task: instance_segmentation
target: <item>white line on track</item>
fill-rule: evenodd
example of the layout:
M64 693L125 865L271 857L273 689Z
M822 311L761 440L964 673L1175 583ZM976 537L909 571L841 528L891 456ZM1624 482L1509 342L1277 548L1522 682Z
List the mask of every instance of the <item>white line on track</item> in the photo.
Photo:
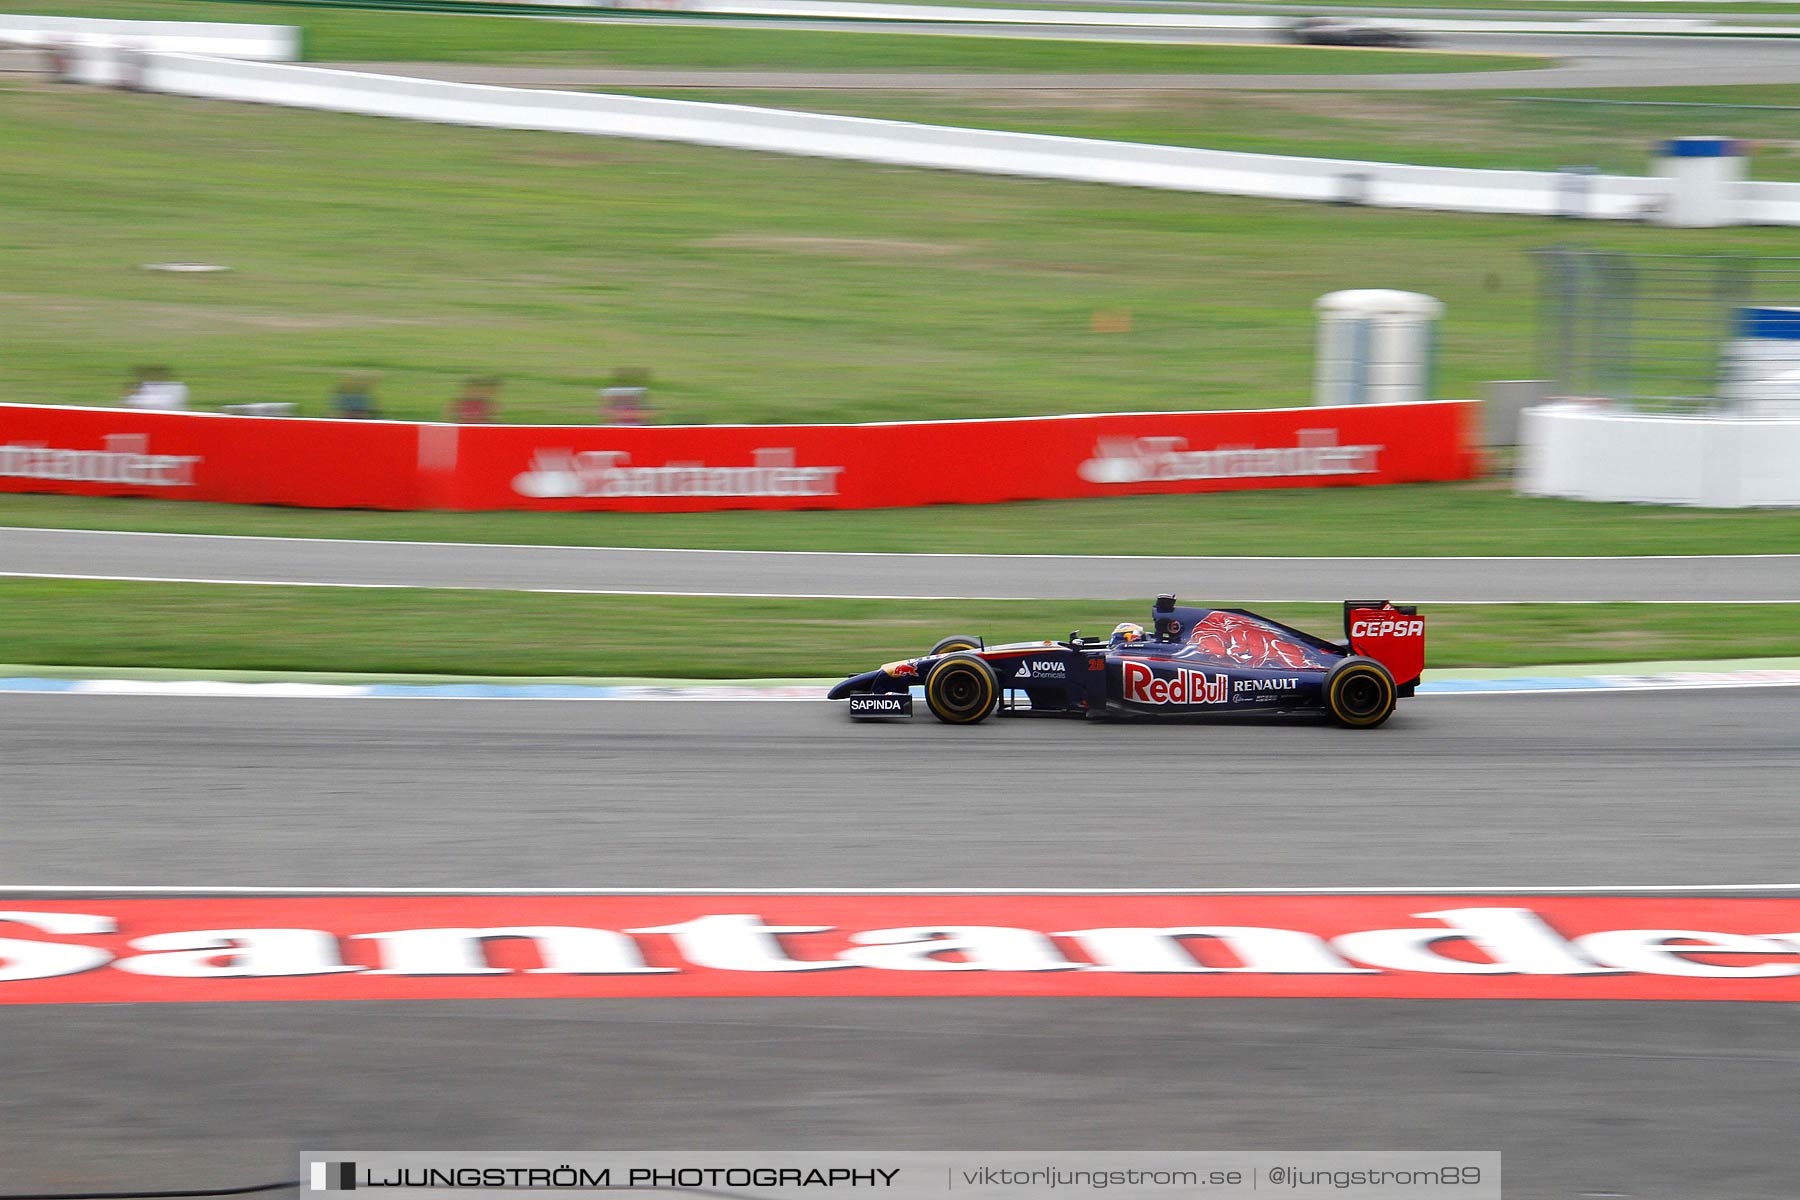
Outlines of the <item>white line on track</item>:
M909 595L758 592L525 587L487 587L472 585L442 584L347 582L296 580L241 579L114 574L85 574L0 571L0 577L62 580L140 582L263 587L288 587L475 592L505 592L526 594L754 599L925 601L986 601L1031 602L1029 597L1005 596Z
M415 546L620 553L677 554L723 554L753 556L801 556L839 558L972 559L996 558L1078 562L1099 559L1158 562L1263 561L1306 563L1361 561L1525 562L1726 561L1745 559L1800 559L1800 554L1682 555L1513 556L1449 555L1404 556L1400 555L1325 556L1236 555L1192 556L1125 554L1061 554L985 552L880 552L621 546L558 545L553 544L293 537L274 535L230 535L149 531L92 530L72 528L0 526L0 532L56 533L89 536L201 539L225 541L296 542L329 545Z
M1072 604L1083 600L999 595L947 595L777 592L763 591L740 592L663 589L618 589L519 587L490 587L474 585L163 576L156 575L67 573L0 571L0 578L183 584L222 586L330 588L374 590L408 590L594 596L883 601L938 601ZM1421 598L1407 602L1419 605L1502 606L1528 604L1568 606L1621 604L1678 606L1697 605L1798 604L1797 600L1743 599L1544 599L1524 601L1461 598L1443 599ZM1238 599L1238 604L1342 604L1342 596L1310 598L1261 598L1252 596Z
M1664 884L1509 886L1356 886L1180 888L954 887L810 887L796 888L744 887L468 887L302 886L60 885L2 885L0 896L68 894L232 896L277 895L418 896L473 895L526 896L1026 896L1413 895L1581 895L1800 892L1800 883L1770 884L1671 885Z

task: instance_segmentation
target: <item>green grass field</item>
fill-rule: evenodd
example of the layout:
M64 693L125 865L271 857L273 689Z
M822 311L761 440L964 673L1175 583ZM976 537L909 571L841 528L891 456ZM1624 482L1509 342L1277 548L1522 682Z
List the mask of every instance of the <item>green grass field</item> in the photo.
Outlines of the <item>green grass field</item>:
M808 70L920 70L1001 72L1370 73L1505 70L1546 64L1549 60L1518 56L1280 46L1190 46L1030 38L921 36L887 32L825 32L780 28L727 28L700 22L684 25L544 21L497 17L219 3L196 0L67 0L30 5L34 13L126 19L237 21L301 26L305 58L323 62L446 62Z
M922 652L946 632L976 633L994 642L1062 636L1075 627L1097 632L1142 614L1119 602L847 602L659 597L584 597L436 591L221 586L0 579L0 646L10 661L61 665L286 671L523 676L559 675L724 678L845 675ZM1491 666L1794 654L1800 651L1800 628L1792 606L1519 606L1441 606L1428 612L1430 666ZM1330 637L1339 633L1342 610L1326 605L1267 606L1267 614Z
M1657 141L1705 130L1755 142L1749 173L1756 179L1800 181L1800 85L1537 92L1529 99L1489 92L1315 92L999 91L963 93L852 90L630 89L630 94L1046 134L1314 157L1334 157L1457 167L1544 170L1580 164L1619 174L1644 174ZM1771 107L1670 107L1594 104L1589 100L1646 101Z
M505 421L592 421L595 388L615 366L649 367L660 419L685 422L964 417L1086 411L1258 407L1308 400L1316 296L1344 287L1394 287L1433 293L1449 305L1441 334L1442 394L1476 395L1483 381L1531 373L1535 282L1529 249L1571 239L1651 252L1792 253L1790 230L1690 230L1322 206L968 175L600 138L463 128L158 97L28 88L3 93L0 249L7 265L0 296L0 395L51 403L111 403L134 364L166 361L190 384L198 407L273 399L319 415L342 372L379 372L378 398L391 416L439 417L464 376L500 374ZM225 275L169 275L140 269L170 259L227 264ZM1096 310L1129 310L1130 332L1093 332Z
M614 366L647 366L666 421L871 419L1260 406L1307 399L1314 297L1349 285L1415 288L1446 299L1444 390L1467 395L1532 361L1532 247L1568 238L1569 227L1536 220L1355 210L971 176L601 139L466 129L0 82L2 322L0 397L107 404L135 363L171 362L202 406L285 399L316 415L340 373L375 372L388 415L435 418L464 376L500 374L505 420L592 420L594 388ZM899 604L0 580L0 660L81 666L496 675L829 676L912 653L952 629L1006 639L1103 628L1131 612L1118 603ZM1800 552L1800 514L1660 509L1519 499L1498 482L843 513L689 515L350 513L43 497L0 497L0 524L303 536L782 549L1099 553L1148 537L1159 552L1202 554L1661 554ZM800 68L1251 71L1467 69L1445 58L1247 48L1196 48L608 26L215 4L94 0L38 8L81 15L304 22L311 58ZM1517 165L1561 165L1573 153L1605 166L1667 126L1668 111L1595 114L1487 97L1085 97L1077 104L1003 97L833 96L734 96L752 102L1137 140L1450 163L1509 130ZM1800 653L1794 606L1452 606L1432 611L1433 667ZM1785 230L1675 231L1583 225L1584 241L1662 252L1791 253ZM1275 606L1270 615L1330 633L1339 615L1327 606ZM144 262L218 261L232 270L212 277L147 273ZM701 653L646 632L698 627L722 631ZM1094 332L1096 310L1130 311L1129 332ZM1779 113L1727 131L1780 141ZM1793 171L1789 145L1772 147L1758 174ZM1796 89L1757 89L1753 102L1788 102Z
M1800 511L1718 511L1520 498L1497 482L1372 488L1313 489L843 512L664 514L584 513L403 513L339 512L125 499L0 496L0 525L239 535L534 544L838 551L1105 554L1142 546L1173 555L1608 555L1800 553Z

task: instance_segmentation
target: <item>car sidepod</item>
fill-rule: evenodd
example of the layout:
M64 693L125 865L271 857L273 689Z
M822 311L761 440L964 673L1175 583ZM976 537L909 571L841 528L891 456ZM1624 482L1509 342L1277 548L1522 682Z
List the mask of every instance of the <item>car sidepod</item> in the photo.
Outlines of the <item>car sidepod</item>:
M1322 709L1324 671L1310 668L1251 667L1155 652L1155 648L1148 652L1125 651L1108 655L1105 666L1109 710L1145 717L1180 717L1238 712L1282 712Z
M1087 710L1091 698L1104 701L1103 691L1090 678L1089 661L1099 661L1098 656L1055 644L1022 648L1004 647L984 652L982 656L993 670L1003 693L1003 709L1014 712L1025 710L1038 714L1073 713Z

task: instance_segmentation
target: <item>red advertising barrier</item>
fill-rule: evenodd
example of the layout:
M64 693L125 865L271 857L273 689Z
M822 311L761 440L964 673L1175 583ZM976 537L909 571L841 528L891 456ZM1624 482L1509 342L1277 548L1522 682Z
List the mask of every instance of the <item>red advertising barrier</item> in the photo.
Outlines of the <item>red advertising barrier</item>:
M1104 415L951 422L807 426L603 427L464 427L451 507L689 511L725 508L865 508L1344 484L1378 484L1471 478L1477 473L1473 402L1326 408Z
M780 426L449 426L0 405L0 490L135 495L324 507L690 511L729 509L850 509L1280 487L1401 483L1471 478L1478 471L1473 401L1325 408L1097 415L943 422Z
M320 507L403 509L420 508L419 426L405 423L259 418L214 414L0 404L0 491L116 496Z
M1645 896L1247 895L843 895L503 895L37 899L12 895L0 902L0 1004L158 1002L803 996L1253 997L1798 1001L1800 991L1800 899Z

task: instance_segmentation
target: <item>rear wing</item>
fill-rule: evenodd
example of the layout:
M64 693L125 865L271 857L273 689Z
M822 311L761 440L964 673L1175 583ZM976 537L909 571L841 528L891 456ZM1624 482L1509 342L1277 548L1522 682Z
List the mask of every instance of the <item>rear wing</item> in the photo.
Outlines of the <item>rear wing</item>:
M1410 689L1419 683L1425 659L1425 621L1414 605L1397 606L1386 600L1345 600L1344 605L1344 628L1349 653L1374 659L1386 667L1398 687Z

